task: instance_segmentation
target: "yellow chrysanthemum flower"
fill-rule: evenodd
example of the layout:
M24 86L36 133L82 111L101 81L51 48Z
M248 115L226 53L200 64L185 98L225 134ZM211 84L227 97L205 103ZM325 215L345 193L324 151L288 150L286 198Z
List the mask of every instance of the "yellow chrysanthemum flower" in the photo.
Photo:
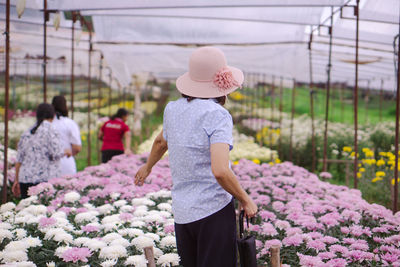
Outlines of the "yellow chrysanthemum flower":
M381 171L377 171L379 172L376 172L376 177L384 177L386 175L385 172Z
M379 155L382 156L387 156L387 153L385 152L380 152Z
M260 160L258 159L253 159L252 161L257 164L260 164Z
M384 179L380 177L376 177L372 179L372 183L376 183L375 182L383 180Z
M369 150L370 151L365 152L365 156L368 157L374 157L374 152Z
M352 150L352 148L348 146L344 146L343 149L344 152L351 152Z
M376 164L378 167L381 166L385 165L385 161L383 159L379 159Z
M281 163L281 160L277 158L276 160L275 158L275 163L277 164Z
M361 172L365 172L365 168L361 168L360 167L359 172L363 173Z
M269 165L273 166L275 164L273 162L269 162Z
M235 161L234 160L233 165L238 165L239 163L239 161Z
M359 172L357 172L357 178L361 178L362 176L363 175Z

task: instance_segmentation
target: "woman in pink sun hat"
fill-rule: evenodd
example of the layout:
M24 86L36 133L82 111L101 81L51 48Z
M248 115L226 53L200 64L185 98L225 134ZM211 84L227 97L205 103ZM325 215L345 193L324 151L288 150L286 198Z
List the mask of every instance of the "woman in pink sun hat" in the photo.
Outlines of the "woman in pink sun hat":
M154 166L168 149L169 159L173 183L172 192L172 206L174 218L178 252L181 259L181 264L186 267L236 267L236 223L234 205L234 197L240 202L242 208L247 216L254 217L257 211L257 206L240 185L230 167L229 152L233 147L232 129L233 125L232 118L228 111L223 107L228 94L240 87L244 79L242 71L236 68L228 66L223 52L219 49L214 47L203 47L194 51L189 60L189 71L177 79L176 84L178 90L182 93L182 98L168 103L164 111L163 130L154 141L147 163L140 168L135 177L135 185L142 185Z

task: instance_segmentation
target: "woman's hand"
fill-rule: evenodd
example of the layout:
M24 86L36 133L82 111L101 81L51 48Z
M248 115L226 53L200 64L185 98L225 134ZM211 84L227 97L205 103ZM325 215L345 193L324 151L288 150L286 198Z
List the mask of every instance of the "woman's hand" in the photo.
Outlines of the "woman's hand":
M135 185L142 186L145 180L151 172L151 167L150 170L146 163L139 169L135 176Z
M124 152L125 155L131 155L132 153L131 149L129 147L125 149Z
M20 186L18 181L15 181L13 184L12 188L12 192L15 197L20 197Z
M64 155L68 157L72 156L72 152L71 149L65 149L64 151Z
M256 214L258 209L256 204L254 202L249 196L248 199L245 201L241 202L241 207L244 211L245 213L244 215L250 218L253 217L255 217Z

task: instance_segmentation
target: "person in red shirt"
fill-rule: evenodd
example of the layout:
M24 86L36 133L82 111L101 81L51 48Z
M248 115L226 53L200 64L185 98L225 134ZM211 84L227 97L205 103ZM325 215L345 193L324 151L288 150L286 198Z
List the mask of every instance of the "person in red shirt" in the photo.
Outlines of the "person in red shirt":
M128 117L128 112L125 108L120 108L115 115L112 116L109 121L105 122L101 128L99 132L99 139L104 141L103 142L101 150L102 154L102 163L108 162L113 156L123 154L131 154L130 145L131 147L131 136L129 127L125 123ZM125 141L125 150L122 140L123 138Z

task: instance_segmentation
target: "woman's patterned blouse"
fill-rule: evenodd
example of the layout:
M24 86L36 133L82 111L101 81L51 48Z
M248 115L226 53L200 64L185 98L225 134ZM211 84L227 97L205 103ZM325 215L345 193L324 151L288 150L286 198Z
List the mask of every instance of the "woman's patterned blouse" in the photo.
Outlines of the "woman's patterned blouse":
M64 154L64 152L57 133L53 128L50 122L46 121L43 121L34 134L31 134L30 129L21 136L18 146L17 162L21 163L19 174L19 183L38 183L47 181L52 178L59 176L60 168L59 163Z

